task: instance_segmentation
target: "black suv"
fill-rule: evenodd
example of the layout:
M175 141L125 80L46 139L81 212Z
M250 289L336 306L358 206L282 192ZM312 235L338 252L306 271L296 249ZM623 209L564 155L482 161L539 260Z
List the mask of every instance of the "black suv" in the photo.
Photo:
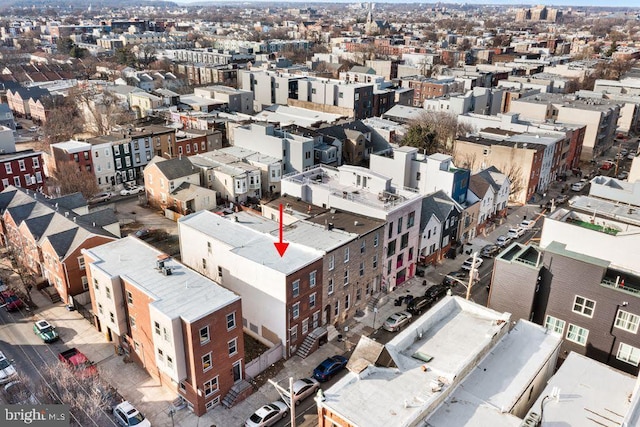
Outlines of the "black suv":
M420 315L422 312L427 310L432 304L434 300L428 296L418 297L413 299L409 304L407 308L407 311L414 315Z
M463 281L467 276L467 272L465 271L453 271L443 278L442 285L448 286L449 287L453 287L458 283L457 281L452 279L453 278Z
M434 304L436 302L445 296L450 287L444 284L436 284L431 287L425 291L425 296L431 299Z

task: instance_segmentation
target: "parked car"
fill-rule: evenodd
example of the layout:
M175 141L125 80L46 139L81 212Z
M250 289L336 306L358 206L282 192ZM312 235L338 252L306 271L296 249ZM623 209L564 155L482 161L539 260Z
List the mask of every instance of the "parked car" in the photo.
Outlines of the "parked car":
M5 355L0 351L0 384L4 384L11 381L17 377L17 372L13 364L13 360L7 359Z
M532 229L535 225L536 221L534 220L523 220L519 225L520 228L527 230Z
M449 287L453 287L457 282L458 284L457 280L462 280L466 278L468 274L468 272L463 270L458 270L460 271L453 271L451 272L443 278L442 285L448 286Z
M28 130L32 132L35 132L39 129L38 126L30 126Z
M25 405L36 405L40 403L33 394L26 385L26 384L20 381L16 380L8 383L4 386L3 391L4 396L5 400L8 404Z
M407 307L407 311L413 315L419 315L430 307L433 301L429 296L425 296L415 298L409 303Z
M496 244L501 247L504 247L508 245L513 240L510 236L500 235L496 240Z
M266 427L271 426L276 423L281 419L286 417L289 409L285 403L281 401L274 401L272 403L262 406L247 419L245 423L245 427Z
M301 401L317 392L320 387L319 383L316 379L312 378L305 378L297 380L293 384L293 392L295 399L295 404L299 405ZM290 401L290 397L288 393L285 393L285 397Z
M630 174L626 171L621 171L617 176L618 179L623 180L627 179L629 175Z
M434 303L438 301L445 296L450 287L446 285L442 284L436 284L425 291L425 296L431 299L431 302Z
M388 330L386 331L393 332L400 331L406 324L410 323L412 318L412 314L406 311L402 311L393 314L387 318L383 324L383 329Z
M628 160L632 160L635 159L635 158L637 154L633 152L632 152L628 154L627 157Z
M490 258L498 254L500 250L500 246L499 246L495 244L490 244L483 247L480 252L480 256Z
M604 161L600 167L601 170L609 170L613 168L614 166L614 162L610 161Z
M577 192L582 190L586 186L586 182L580 181L579 182L573 183L570 188L573 191Z
M53 326L46 320L40 320L35 322L33 329L34 333L38 335L45 343L50 343L55 341L59 339L59 335L54 326Z
M628 155L629 153L628 149L622 148L619 152L623 157Z
M126 188L120 191L120 195L123 196L132 195L140 193L145 191L145 188L141 186L135 186L130 188Z
M141 238L148 236L152 231L152 230L147 228L143 228L139 230L138 230L134 233L136 237Z
M108 201L114 196L111 192L102 192L95 195L89 199L88 203L93 204Z
M465 260L461 267L464 270L468 270L475 269L479 268L482 264L484 260L480 257L476 257L475 260L475 265L474 262L474 257L470 257L466 260Z
M344 357L339 355L335 355L326 359L319 365L314 369L313 373L313 377L320 382L324 382L327 381L334 375L345 367L347 363L347 359Z
M130 403L128 401L124 401L113 408L113 413L117 423L122 426L127 427L131 426L148 427L152 426L149 420Z
M555 203L556 205L560 205L565 203L568 201L569 197L568 195L563 194L555 198Z
M1 298L4 304L6 311L11 312L16 311L24 306L23 302L12 290L7 290L2 292Z
M521 238L519 237L523 236L526 230L524 228L516 227L512 227L514 228L510 228L507 232L507 235L514 239Z

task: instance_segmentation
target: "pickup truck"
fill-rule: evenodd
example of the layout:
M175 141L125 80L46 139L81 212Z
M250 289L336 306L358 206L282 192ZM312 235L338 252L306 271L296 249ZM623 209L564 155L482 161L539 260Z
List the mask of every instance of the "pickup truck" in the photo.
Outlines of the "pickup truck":
M62 352L58 356L59 360L69 367L70 369L74 370L79 377L85 378L97 375L97 368L94 363L90 361L87 357L76 348L72 348Z

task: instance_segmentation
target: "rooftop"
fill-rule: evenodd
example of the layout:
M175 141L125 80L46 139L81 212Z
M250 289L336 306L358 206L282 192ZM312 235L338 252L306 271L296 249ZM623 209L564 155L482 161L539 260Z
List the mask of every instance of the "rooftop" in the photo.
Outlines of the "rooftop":
M605 426L609 427L625 425L630 426L638 424L632 422L627 424L623 423L627 414L637 409L637 399L631 401L636 383L636 378L597 361L576 353L571 352L556 373L549 381L530 411L539 414L544 413L540 427L565 426ZM541 411L541 401L546 398L543 411ZM554 398L554 389L558 396Z
M56 143L49 145L53 148L61 149L69 153L75 153L83 151L87 151L91 149L91 144L82 141L72 140L68 140L70 141Z
M179 227L186 226L194 229L227 245L229 251L249 261L260 264L284 274L290 274L314 262L322 257L322 253L304 246L293 243L290 244L284 256L280 257L273 244L278 241L277 237L257 231L246 225L234 220L232 215L223 217L207 211L201 211L184 217L179 220Z
M149 304L170 318L181 318L188 322L193 322L235 301L240 300L239 296L178 262L172 259L165 261L165 266L171 268L172 274L167 276L163 275L156 267L156 262L163 253L133 236L129 236L122 239L84 251L96 260L93 265L113 277L119 277L135 286L154 300Z

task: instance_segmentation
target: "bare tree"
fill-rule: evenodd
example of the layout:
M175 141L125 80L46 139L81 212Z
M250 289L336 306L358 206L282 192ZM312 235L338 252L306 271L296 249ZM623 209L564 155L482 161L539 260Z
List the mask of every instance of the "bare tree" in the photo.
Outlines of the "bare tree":
M81 426L95 424L95 419L99 418L101 414L108 417L113 398L118 393L97 375L78 375L81 371L70 369L61 363L42 366L40 372L42 376L42 380L37 390L37 395L43 403L68 405L71 418L74 423Z
M408 145L424 149L426 154L432 154L438 152L447 154L451 154L453 150L453 143L456 136L470 128L466 125L458 124L456 115L444 112L438 112L426 111L417 119L410 123L410 127L404 140L402 145Z
M115 95L107 91L101 93L97 93L93 91L86 90L74 92L74 97L84 114L85 121L84 126L84 131L99 135L104 135L109 133L115 126L130 123L133 119L131 112L121 105Z
M23 298L27 305L31 305L32 301L30 293L36 284L33 269L28 267L29 260L24 252L21 251L16 247L11 244L5 249L4 257L11 262L3 264L0 270L0 278L7 287L15 291Z
M510 182L509 200L515 201L523 190L525 181L523 175L523 171L521 167L515 162L511 162L509 165L503 164L501 168L500 167L501 172L507 176Z
M56 163L56 168L52 175L52 179L60 194L63 195L79 192L87 199L91 197L100 191L94 175L90 172L84 169L79 168L77 163L70 161Z
M82 130L81 122L78 110L74 100L67 97L63 98L59 97L55 97L47 120L42 127L44 138L43 143L50 144L70 140L76 134Z

